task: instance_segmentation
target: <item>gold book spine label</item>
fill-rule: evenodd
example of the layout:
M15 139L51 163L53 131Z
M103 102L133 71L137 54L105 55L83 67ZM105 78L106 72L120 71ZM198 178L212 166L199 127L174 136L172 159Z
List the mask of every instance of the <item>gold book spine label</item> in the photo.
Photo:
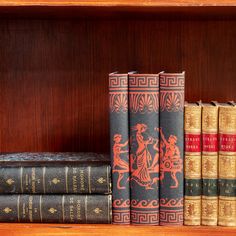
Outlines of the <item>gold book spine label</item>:
M200 225L201 223L201 196L185 196L184 207L184 224L187 225Z

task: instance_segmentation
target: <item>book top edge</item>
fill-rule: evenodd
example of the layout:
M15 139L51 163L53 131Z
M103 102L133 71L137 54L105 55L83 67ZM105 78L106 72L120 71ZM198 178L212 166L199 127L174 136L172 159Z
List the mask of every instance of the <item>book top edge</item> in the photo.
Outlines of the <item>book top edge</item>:
M64 164L62 165L84 164L95 165L106 164L110 164L109 155L105 154L91 153L86 153L78 152L80 153L66 152L54 152L56 153L48 152L23 152L21 153L0 153L0 166L9 165L44 165L50 164L51 165Z

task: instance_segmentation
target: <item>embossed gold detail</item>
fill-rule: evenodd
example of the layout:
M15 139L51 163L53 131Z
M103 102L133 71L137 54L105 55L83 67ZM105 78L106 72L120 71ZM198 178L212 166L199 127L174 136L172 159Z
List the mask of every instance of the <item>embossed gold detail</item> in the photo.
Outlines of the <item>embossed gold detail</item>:
M51 208L47 210L52 214L56 213L57 211L58 210L54 208Z
M205 132L217 132L218 126L218 107L216 106L203 106L202 115L202 131Z
M201 178L201 156L197 155L197 156L190 155L192 156L185 156L185 177L188 178L192 178L190 179L197 178Z
M99 208L95 208L93 211L97 214L101 213L103 211Z
M218 160L218 156L202 155L202 177L205 178L217 178L218 166L217 164Z
M59 179L55 178L53 178L52 181L52 183L56 185L57 184L61 182Z
M201 106L194 106L190 104L185 107L185 131L188 132L194 133L195 132L199 133L201 130Z
M8 213L12 212L12 209L8 207L4 208L3 210L6 214L10 214Z
M236 107L220 107L219 116L219 131L222 132L222 130L224 134L227 133L235 133L236 131Z
M219 205L219 225L232 226L236 226L236 206L235 199L229 200L231 199L221 199L221 197L220 196Z
M98 180L97 178L97 182L101 184L105 183L106 181L107 180L102 177L101 176Z
M217 225L218 205L218 202L217 197L202 197L202 225Z
M201 221L201 197L199 196L197 197L185 197L184 212L184 221L185 225L200 225Z
M12 185L15 181L14 180L10 178L11 179L7 179L6 182L8 185Z
M235 173L236 175L236 156L230 156L232 155L226 156L228 155L221 155L220 153L219 160L219 178L226 178L230 179L232 178L236 178Z

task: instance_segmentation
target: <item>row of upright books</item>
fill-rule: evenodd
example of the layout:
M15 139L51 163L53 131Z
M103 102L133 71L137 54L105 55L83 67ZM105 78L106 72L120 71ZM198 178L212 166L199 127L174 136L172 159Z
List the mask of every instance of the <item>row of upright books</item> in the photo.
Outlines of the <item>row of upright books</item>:
M0 155L0 222L51 223L103 223L107 224L111 223L112 216L111 197L111 180L110 161L107 155L92 153L6 153Z
M213 225L236 226L236 108L235 103L227 104L214 103L210 104L184 104L184 95L185 73L168 73L162 72L158 74L145 74L129 73L123 74L113 73L109 74L110 134L110 143L112 166L113 223L120 224L173 225ZM218 113L220 119L218 128Z
M209 103L188 103L185 107L185 191L184 214L184 221L185 225L211 225L236 226L236 107L234 102L225 103L225 104L215 102Z

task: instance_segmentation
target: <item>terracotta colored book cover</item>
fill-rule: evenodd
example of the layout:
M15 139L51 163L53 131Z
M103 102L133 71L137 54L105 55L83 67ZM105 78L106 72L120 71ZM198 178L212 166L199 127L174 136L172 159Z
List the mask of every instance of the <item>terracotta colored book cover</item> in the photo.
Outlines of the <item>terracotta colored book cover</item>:
M202 225L217 225L218 215L218 107L217 103L207 104L203 103L202 106L202 187Z
M110 116L110 153L111 157L112 177L112 191L113 221L114 224L130 224L130 198L129 175L129 142L128 109L128 74L123 74L111 73L109 76L109 94Z
M236 226L236 106L232 105L228 105L220 105L219 110L219 206L218 221L218 225L225 226Z
M141 225L159 225L159 78L158 74L133 74L129 76L129 102L130 124L130 158L131 178L130 182L131 190L131 223Z
M185 121L184 119L185 125L184 129L185 131L185 159L184 163L185 175L185 185L184 208L184 225L201 225L201 196L202 192L201 165L201 121L202 107L194 103L187 103L185 107Z
M160 76L160 139L161 137L160 146L160 225L183 225L183 175L184 137L184 94L185 72L182 73L161 73Z

